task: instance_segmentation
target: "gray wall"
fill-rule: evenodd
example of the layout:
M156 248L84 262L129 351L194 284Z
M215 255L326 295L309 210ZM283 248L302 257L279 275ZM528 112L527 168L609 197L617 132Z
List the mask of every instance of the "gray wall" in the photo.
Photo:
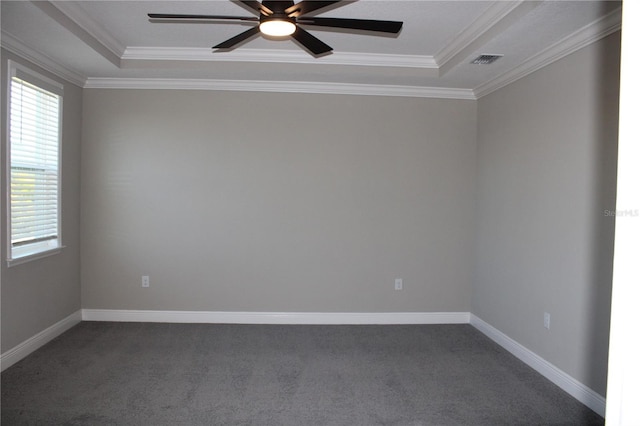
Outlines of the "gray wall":
M471 312L602 395L606 392L606 381L614 219L605 215L605 210L615 210L618 101L619 33L583 49L479 100L478 111L477 251ZM543 312L551 313L551 328L547 331L543 326Z
M323 95L154 90L85 90L82 162L82 308L232 311L277 311L302 312L470 311L473 244L473 202L475 171L476 101ZM405 290L393 291L393 278L404 278ZM141 275L151 276L151 288L141 289Z
M7 268L6 209L6 160L7 136L6 131L1 131L2 149L2 172L0 178L2 207L0 211L2 218L0 273L1 279L1 352L4 352L70 315L80 309L79 223L80 207L80 190L79 175L82 104L82 90L77 87L54 76L3 49L1 58L2 78L2 95L0 101L2 105L1 122L0 128L6 129L6 104L7 60L11 59L64 84L62 159L62 224L64 248L60 254Z

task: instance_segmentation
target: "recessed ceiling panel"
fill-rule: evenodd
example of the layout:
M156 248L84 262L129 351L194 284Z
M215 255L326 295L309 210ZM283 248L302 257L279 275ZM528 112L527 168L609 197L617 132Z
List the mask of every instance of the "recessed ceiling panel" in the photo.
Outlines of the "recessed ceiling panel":
M247 24L230 23L153 23L146 17L149 13L204 14L254 16L251 10L230 1L56 1L40 3L40 8L31 2L2 0L1 4L3 46L9 48L7 40L17 40L20 46L87 78L137 79L152 78L336 83L424 88L475 89L508 74L591 26L598 27L591 40L596 39L619 23L620 1L547 1L534 3L514 1L383 1L369 0L351 1L316 12L317 16L346 18L404 21L403 27L399 35L383 35L347 30L332 30L316 27L306 29L334 49L334 53L317 59L291 40L273 41L258 35L231 52L212 52L211 47L250 28ZM470 64L472 59L483 54L502 54L500 61L484 66Z

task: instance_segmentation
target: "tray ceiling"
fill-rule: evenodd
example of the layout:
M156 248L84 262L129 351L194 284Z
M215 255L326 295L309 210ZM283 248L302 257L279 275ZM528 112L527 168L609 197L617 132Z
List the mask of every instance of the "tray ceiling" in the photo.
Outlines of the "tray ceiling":
M320 10L317 16L404 21L403 30L396 36L307 28L316 36L334 48L334 53L318 58L312 56L291 40L270 40L259 36L228 52L213 52L210 47L245 30L247 24L229 23L151 23L146 13L216 14L252 16L251 12L240 4L228 1L2 1L2 46L83 87L142 87L244 90L264 90L449 97L475 99L619 29L621 3L616 1L382 1L362 0ZM483 53L504 55L497 61L488 65L471 64L472 60Z

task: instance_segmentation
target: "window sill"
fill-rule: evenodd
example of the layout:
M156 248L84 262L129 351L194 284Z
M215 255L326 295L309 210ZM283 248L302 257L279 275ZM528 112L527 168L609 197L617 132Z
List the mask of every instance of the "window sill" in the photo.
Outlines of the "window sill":
M61 252L65 246L61 246L47 250L11 259L7 259L7 263L8 267L16 266L22 264L47 257L55 255Z

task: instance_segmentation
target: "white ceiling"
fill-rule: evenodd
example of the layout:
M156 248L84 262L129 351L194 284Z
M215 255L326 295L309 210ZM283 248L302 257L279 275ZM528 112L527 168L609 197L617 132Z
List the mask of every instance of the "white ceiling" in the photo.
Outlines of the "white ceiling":
M151 23L146 13L210 14L252 16L251 12L239 4L224 0L196 1L68 1L33 2L1 0L2 46L83 87L143 87L208 88L226 90L264 90L348 93L461 98L474 99L490 92L619 29L621 4L617 1L384 1L362 0L318 11L317 16L404 21L403 29L398 36L383 36L306 27L309 31L334 48L333 54L315 58L291 40L269 40L259 36L228 52L212 52L211 47L245 30L247 24L227 23ZM469 63L480 54L500 54L505 56L491 65L476 65Z

